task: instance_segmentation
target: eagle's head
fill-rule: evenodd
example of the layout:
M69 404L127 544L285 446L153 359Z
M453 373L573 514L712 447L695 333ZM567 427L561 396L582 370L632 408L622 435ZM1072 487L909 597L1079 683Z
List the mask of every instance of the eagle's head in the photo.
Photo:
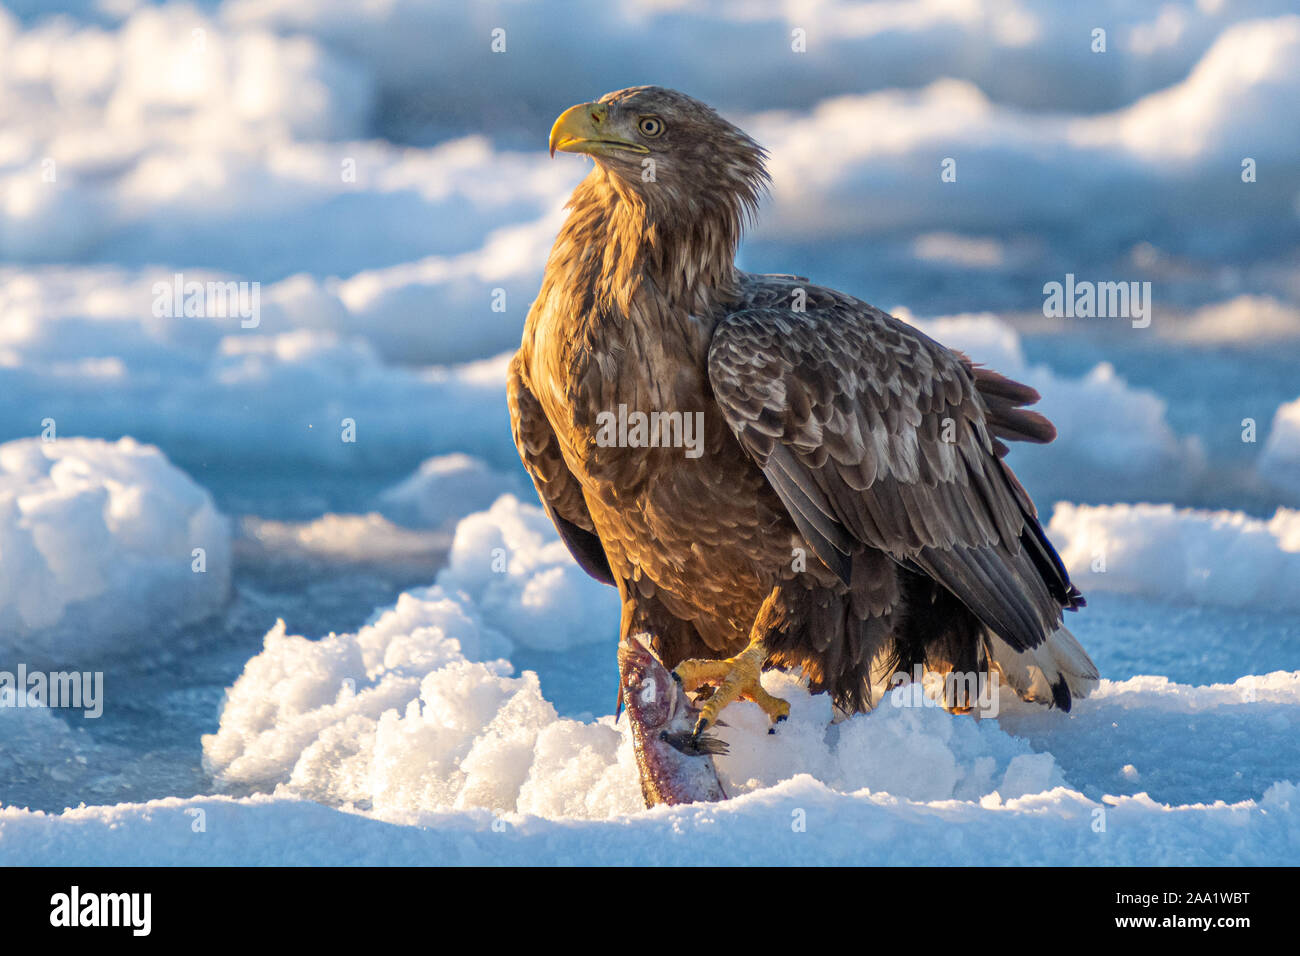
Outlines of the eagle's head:
M709 106L681 92L657 86L640 86L606 94L599 101L575 105L557 117L550 134L549 150L589 154L622 196L642 201L653 220L686 222L718 216L729 220L737 232L753 214L769 180L764 164L765 151L740 129L722 118Z

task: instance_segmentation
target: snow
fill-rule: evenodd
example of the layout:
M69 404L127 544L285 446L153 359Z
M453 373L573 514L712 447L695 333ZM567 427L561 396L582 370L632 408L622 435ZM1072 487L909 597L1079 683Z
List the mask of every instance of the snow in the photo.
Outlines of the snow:
M97 772L85 756L94 749L84 729L71 727L49 708L42 706L17 707L12 689L0 690L0 700L6 703L0 707L0 770L6 782L7 803L23 807L26 800L37 798L51 777L70 783L93 799Z
M897 863L897 841L907 838L909 862L957 864L1216 865L1273 863L1297 837L1296 784L1272 776L1300 756L1289 728L1300 715L1300 672L1282 672L1199 688L1152 676L1106 682L1069 717L1010 701L997 721L954 717L937 708L885 704L827 730L829 706L786 676L768 674L767 687L792 699L792 717L772 736L753 705L736 706L722 731L733 751L718 763L732 800L719 805L642 810L625 722L563 720L539 693L536 674L512 677L495 641L452 600L410 593L359 633L311 641L274 628L231 692L218 734L205 740L205 752L225 787L245 794L74 809L56 815L10 807L0 810L0 861L81 864L275 863L294 864L548 862ZM0 710L0 721L20 718L47 761L80 753L74 734L40 710Z
M454 530L458 520L473 512L483 510L503 494L532 497L532 490L518 473L507 474L494 470L481 460L458 453L426 459L414 474L382 492L378 499L379 505L386 515L403 525L414 527Z
M0 863L852 863L1275 864L1295 857L1300 564L1300 423L1296 124L1300 19L1288 0L1037 6L1020 0L702 5L625 0L547 5L508 0L486 11L417 0L227 0L202 4L11 0L0 12L0 611L0 672L19 663L107 671L103 717L0 705ZM954 717L905 694L841 723L791 675L764 676L794 707L774 736L751 704L729 708L720 771L732 799L718 806L643 810L625 722L612 720L619 600L573 564L519 466L505 411L505 372L582 160L544 157L545 131L562 107L647 78L700 95L770 148L774 191L739 259L749 271L798 272L887 308L977 361L1035 386L1061 437L1048 448L1014 447L1010 457L1091 605L1068 622L1108 678L1068 716L1000 698L997 717ZM1046 318L1042 288L1065 277L1153 283L1152 321ZM249 284L254 314L160 314L157 298L182 282ZM1259 444L1240 441L1245 418L1258 421Z
M545 262L563 216L553 213L536 221L504 227L488 235L481 248L452 256L432 256L416 262L362 272L338 284L338 297L348 311L350 327L367 336L386 358L404 361L463 361L487 356L516 347L522 328L522 317L540 282L540 264ZM420 315L424 319L413 327L410 315ZM437 311L430 312L430 303L437 303Z
M1194 342L1209 344L1223 344L1246 341L1280 341L1300 336L1300 309L1269 296L1240 295L1225 301L1207 304L1197 309L1175 326L1162 330L1175 337Z
M370 335L385 358L446 362L486 356L513 344L561 203L585 167L575 162L536 162L543 125L579 90L607 88L557 75L554 44L538 45L534 32L557 20L519 3L502 12L516 40L503 62L545 60L544 79L495 68L479 23L413 2L373 8L296 2L227 4L211 15L187 6L141 7L117 24L88 26L53 20L7 30L1 77L8 135L0 147L0 248L11 262L110 261L140 266L170 263L221 270L264 284L306 274L323 286L301 285L288 304L318 301L337 332ZM614 47L656 36L678 49L687 34L674 17L701 21L709 53L675 59L675 82L716 103L754 130L773 153L774 201L761 220L756 247L831 233L939 264L956 254L956 269L1002 272L1019 262L1049 276L1081 258L1118 269L1114 253L1136 247L1126 212L1139 197L1154 219L1209 209L1226 243L1250 242L1254 224L1293 198L1283 176L1250 183L1218 173L1244 142L1262 168L1282 168L1297 146L1289 126L1268 121L1293 100L1297 20L1281 2L1209 15L1187 6L1175 42L1152 47L1140 19L1118 2L1108 13L1112 39L1105 55L1087 52L1091 16L1017 9L997 17L958 16L944 3L904 28L908 41L880 27L892 17L831 3L801 10L816 56L792 57L798 81L787 84L714 81L720 57L734 70L770 69L763 57L725 55L715 47L721 23L733 43L788 34L786 10L740 20L725 12L600 11ZM375 128L418 121L429 89L455 88L453 134L430 146L396 147L373 138ZM1058 262L1020 233L1021 226L1087 209L1089 228L1059 237L1071 253ZM477 136L485 114L529 130L531 154ZM1177 228L1140 238L1177 255L1200 254ZM1051 83L1024 84L1007 59L1052 63ZM937 51L965 41L1001 51L997 57L941 57ZM498 287L519 302L506 321L488 309ZM957 182L940 183L936 163L946 155L960 159ZM1024 24L1034 43L1008 43L1004 19ZM1063 112L1081 89L1094 98L1083 116ZM771 112L774 94L799 97L798 112ZM1177 170L1152 152L1177 143ZM439 56L429 56L427 36L448 38ZM1148 40L1134 49L1122 40L1131 30ZM1273 261L1277 249L1253 248L1256 259Z
M287 279L264 290L259 327L241 330L238 318L165 319L143 314L139 303L153 301L149 287L159 273L112 270L61 270L11 275L0 320L0 381L8 381L15 414L23 406L47 409L83 433L113 435L115 422L133 421L136 435L196 457L217 452L226 460L262 459L270 447L277 457L363 470L396 458L413 466L429 452L471 452L496 469L518 471L504 413L505 358L491 351L517 340L520 317L471 325L467 335L458 317L444 331L459 336L459 356L492 356L455 366L389 365L393 352L414 363L442 352L442 330L407 320L420 297L456 300L448 285L432 288L428 262L346 280L335 295L307 275ZM1025 360L1021 336L1004 320L990 313L915 319L901 307L895 313L979 362L1034 385L1044 396L1040 407L1061 433L1049 456L1036 449L1018 450L1011 461L1033 491L1049 498L1078 498L1102 483L1119 495L1179 493L1205 469L1198 438L1179 434L1170 425L1162 398L1132 386L1108 362L1099 363L1081 377L1064 376ZM357 442L341 442L343 418L356 422ZM530 253L519 260L545 261L544 247L531 248L536 231L530 229ZM385 322L408 329L405 340L387 337ZM520 303L525 295L506 284L506 302ZM221 281L229 276L198 273L194 281ZM493 483L494 489L519 491L521 486ZM489 316L486 287L479 307Z
M1265 480L1300 497L1300 398L1279 407L1275 414L1259 460L1258 472Z
M1155 7L1110 0L1083 8L1046 8L1017 0L988 4L926 0L907 4L829 0L804 5L768 0L743 5L665 3L660 0L583 1L551 9L514 1L494 8L495 18L467 19L442 6L407 0L358 8L341 0L237 0L222 7L227 22L240 27L269 28L284 34L306 33L374 68L384 92L416 102L416 90L456 87L461 101L448 107L454 122L502 109L490 90L458 87L456 81L482 67L493 26L506 29L506 59L514 69L495 86L528 106L550 104L594 83L613 90L628 63L642 63L651 43L656 67L681 88L699 89L704 98L754 110L775 100L784 106L852 91L916 86L938 67L990 90L994 96L1037 108L1049 104L1087 113L1105 109L1182 78L1228 24L1292 11L1286 0L1267 0L1228 6L1179 0ZM1090 31L1101 23L1109 29L1107 53L1090 52ZM808 54L793 54L791 30L805 31ZM423 37L448 37L438 56L430 56ZM786 83L771 82L773 59L787 71Z
M1262 606L1288 610L1300 610L1300 511L1281 508L1267 521L1230 511L1207 512L1153 504L1077 505L1057 503L1047 530L1077 585L1086 593L1097 590L1157 596L1170 601L1238 607Z
M316 269L344 270L413 259L431 252L465 253L487 234L477 225L501 217L532 219L551 207L574 170L529 162L517 154L499 154L481 137L461 137L423 150L406 150L369 139L377 94L371 70L303 36L281 37L257 27L233 28L187 4L142 7L109 29L53 19L23 31L0 31L0 81L7 137L0 152L0 251L9 262L75 261L111 251L113 261L138 265L173 261L246 273L259 280L289 275L309 237Z
M607 821L558 821L524 815L493 816L486 811L426 814L420 827L389 824L306 801L263 796L239 800L211 797L68 810L57 815L6 808L0 811L0 861L10 863L38 857L50 865L448 865L482 864L615 866L632 865L896 865L905 846L910 864L935 866L986 865L1264 865L1278 861L1279 848L1295 846L1297 786L1280 783L1259 800L1170 807L1139 794L1100 804L1064 788L1015 800L968 803L916 803L881 794L840 794L806 776L720 804L667 808Z
M1198 687L1149 676L1106 682L1068 716L1000 695L996 720L953 716L912 693L891 692L874 711L833 725L830 703L790 674L766 673L765 686L792 702L791 717L771 736L766 719L753 704L733 705L719 733L731 748L716 764L732 803L705 811L711 821L738 813L736 827L770 827L774 806L802 807L803 801L870 819L885 806L914 824L946 830L980 818L996 828L1008 814L1033 814L1051 834L1081 826L1099 846L1074 838L1036 862L1070 861L1072 852L1091 862L1152 859L1141 846L1147 827L1167 840L1154 859L1173 862L1203 859L1200 841L1231 817L1243 822L1268 804L1286 833L1297 827L1288 807L1295 787L1272 773L1300 754L1290 742L1280 762L1278 733L1300 716L1300 672L1280 672ZM443 589L455 564L435 588L408 593L359 631L314 641L274 628L229 693L218 732L204 740L205 764L225 791L325 803L383 820L443 829L450 813L473 832L490 832L494 818L538 834L557 821L603 821L635 853L635 829L666 811L643 812L627 721L564 718L544 696L535 672L515 673L504 657L540 625L513 613L500 621L514 630L499 631L485 622L475 599ZM462 525L509 526L541 511L505 498ZM1223 547L1208 551L1211 584L1243 562L1243 555ZM1109 828L1123 825L1124 840L1107 843L1088 829L1102 808ZM1157 509L1128 516L1128 524L1160 527L1175 517ZM1230 850L1240 863L1267 858L1268 849L1247 842ZM540 617L557 629L574 625L566 607L556 606ZM785 844L752 851L754 862L789 859ZM1156 564L1151 555L1115 549L1115 563ZM1192 721L1213 734L1183 739L1169 729ZM476 532L457 537L462 549L487 554ZM611 601L603 625L610 653L617 615ZM1005 847L984 861L1027 862ZM864 845L846 859L871 860L879 849ZM494 852L477 845L468 860L495 860Z
M396 525L377 512L365 514L344 514L328 513L309 522L287 522L248 517L243 520L241 544L255 546L263 560L272 559L300 564L338 562L349 564L411 562L427 566L437 561L446 545L445 536L429 532L414 530Z
M32 438L0 444L0 646L7 660L80 662L123 650L142 651L156 643L168 628L201 619L220 610L229 595L231 570L230 533L227 522L216 510L209 494L169 463L159 450L125 438L115 443L75 438Z
M159 863L278 863L282 864L552 862L897 863L898 841L906 838L910 863L1224 865L1274 862L1297 838L1296 785L1269 779L1280 743L1293 762L1295 742L1278 736L1300 715L1300 672L1278 673L1225 685L1191 687L1152 677L1106 683L1070 717L1016 704L998 721L954 717L936 708L885 706L837 726L837 740L827 743L828 707L785 678L768 682L795 702L791 719L772 737L748 704L723 732L734 750L719 766L733 797L724 804L642 810L625 726L560 719L537 691L536 675L509 677L503 662L473 664L461 657L453 632L475 654L476 627L450 604L409 597L359 634L313 642L274 629L232 692L220 733L204 743L224 782L260 791L240 798L207 797L69 810L59 815L8 808L0 810L0 861ZM1141 775L1122 756L1136 750L1161 772ZM1243 778L1254 796L1197 796L1198 791L1240 790ZM1169 730L1190 723L1199 733L1182 739ZM1063 757L1035 748L1054 744Z
M1186 79L1118 110L1070 120L1054 113L1029 112L995 101L971 82L944 77L922 87L843 96L825 100L811 114L769 113L754 117L751 131L772 150L773 209L765 216L758 235L823 234L826 228L844 235L880 234L900 228L967 233L1008 227L1034 218L1068 214L1073 208L1089 208L1091 229L1124 228L1120 211L1140 194L1147 209L1182 202L1188 185L1224 163L1239 166L1239 142L1248 141L1255 161L1287 162L1300 146L1293 129L1259 137L1268 117L1300 93L1291 63L1300 48L1300 16L1242 23L1224 32ZM1011 195L991 187L1004 164L1016 168L1022 187ZM1239 202L1250 205L1264 197L1243 192L1241 178L1228 176L1210 188L1235 189ZM944 156L957 159L955 182L941 181L939 163ZM1065 175L1073 185L1069 192L1050 187Z
M124 422L132 422L132 433L192 458L259 463L292 461L357 469L372 468L395 459L416 462L431 451L469 451L504 465L512 462L504 397L506 358L446 367L403 368L386 365L366 341L321 331L301 330L274 335L231 333L212 342L210 354L183 354L163 343L149 342L135 355L113 360L85 356L72 359L25 358L6 365L0 352L0 375L14 401L0 409L0 424L12 431L31 431L31 408L82 434L116 435Z
M1266 151L1262 155L1271 159L1292 156L1300 145L1300 131L1293 126L1277 130L1277 137L1267 142L1255 138L1257 129L1271 122L1272 104L1294 99L1300 92L1300 79L1291 67L1300 48L1300 16L1294 15L1235 24L1224 31L1181 83L1149 94L1117 113L1074 121L1069 135L1097 146L1117 145L1151 162L1204 162L1215 158L1237 163L1240 143L1251 140Z
M216 779L231 790L252 787L365 808L383 817L440 809L482 807L499 811L601 817L637 810L641 796L626 722L564 720L543 696L536 673L515 676L505 659L515 643L563 650L571 641L600 640L608 647L617 628L617 605L611 591L585 579L593 593L571 596L570 589L584 584L554 570L577 571L569 561L556 561L563 546L539 509L504 496L487 512L461 522L449 565L432 589L409 592L358 632L310 641L277 625L228 695L219 732L205 740L206 763ZM807 772L846 792L868 787L923 800L978 799L999 785L1026 793L1029 750L988 723L957 722L932 707L885 706L871 719L852 720L837 727L833 745L826 740L833 713L825 695L811 696L792 676L768 675L770 687L794 700L792 718L775 738L767 734L767 720L750 704L732 709L723 735L733 750L717 762L727 791L741 794ZM501 575L485 567L467 569L467 556L486 557L505 544L516 567ZM1043 786L1061 781L1049 758L1036 771ZM573 607L583 607L589 620L573 620Z
M474 602L487 622L524 646L557 651L609 639L617 626L617 604L613 590L592 579L575 564L543 511L535 505L523 504L509 494L498 499L488 511L467 517L458 525L446 569L438 574L437 584L449 592L459 592ZM574 618L574 608L583 608L583 614Z

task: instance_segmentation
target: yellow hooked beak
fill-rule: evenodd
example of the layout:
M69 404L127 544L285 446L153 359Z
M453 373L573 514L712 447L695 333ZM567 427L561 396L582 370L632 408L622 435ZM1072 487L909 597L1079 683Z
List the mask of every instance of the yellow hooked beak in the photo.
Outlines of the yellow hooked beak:
M647 147L621 139L610 131L607 105L598 103L585 103L571 107L558 117L550 131L549 144L551 157L558 150L567 152L600 155L622 150L643 153L649 152Z

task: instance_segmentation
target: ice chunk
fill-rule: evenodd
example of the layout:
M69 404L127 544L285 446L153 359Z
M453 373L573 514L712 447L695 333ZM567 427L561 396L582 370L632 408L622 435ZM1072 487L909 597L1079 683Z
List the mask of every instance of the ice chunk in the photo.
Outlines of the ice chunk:
M0 444L0 649L33 663L53 659L76 664L107 654L156 646L181 627L218 611L228 598L231 576L231 547L228 521L218 513L209 494L168 462L159 449L124 438L116 442L75 438L29 439Z

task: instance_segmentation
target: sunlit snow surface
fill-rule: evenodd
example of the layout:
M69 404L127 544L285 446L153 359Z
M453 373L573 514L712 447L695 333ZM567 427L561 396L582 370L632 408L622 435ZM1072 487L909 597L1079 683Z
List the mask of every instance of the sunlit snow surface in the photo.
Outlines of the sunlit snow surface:
M644 0L501 5L510 51L491 55L484 22L456 3L238 0L189 6L12 1L0 27L0 672L19 665L104 672L104 714L0 705L0 863L1284 863L1300 852L1300 136L1288 117L1300 92L1300 21L1289 2L1108 4L1085 11L1020 3L817 4L677 7ZM643 810L625 720L615 722L617 597L573 565L519 467L505 412L505 368L583 160L543 155L551 119L570 103L648 78L695 92L741 123L770 149L774 188L740 262L753 271L797 272L890 309L950 346L1038 388L1059 440L1010 456L1090 604L1067 620L1106 678L1069 716L1000 697L997 717L955 717L902 693L842 723L792 675L764 677L794 708L774 735L752 704L728 708L719 772L732 799L718 806ZM1042 319L1042 285L1065 276L1153 282L1154 321ZM257 318L159 315L156 284L184 280L261 283ZM1109 25L1106 54L1088 49L1097 22ZM788 53L792 27L807 30L808 54ZM939 179L943 157L957 158L956 182Z
M0 709L6 727L0 758L14 803L47 804L52 794L148 796L182 778L194 791L227 791L240 802L196 798L51 816L8 809L0 819L0 858L58 861L318 861L578 860L587 841L654 859L694 860L698 848L672 835L699 825L762 841L762 850L720 849L722 860L851 860L891 860L879 840L927 836L952 845L917 849L909 861L1030 862L1020 842L994 843L984 827L1040 847L1032 862L1261 862L1279 859L1294 834L1292 770L1300 765L1300 673L1280 669L1300 652L1300 638L1289 614L1209 605L1189 608L1097 589L1075 628L1110 679L1068 717L1001 697L997 719L954 717L916 697L893 692L874 713L832 725L829 702L785 675L768 674L768 688L792 700L793 715L773 736L753 704L733 705L721 733L732 749L717 765L734 804L721 808L643 812L626 723L610 718L617 602L567 560L539 508L508 496L460 525L449 563L432 588L415 588L358 630L310 640L275 625L228 692L216 732L203 738L204 774L174 755L105 732L124 720L68 722L39 709ZM220 687L197 682L238 665L235 658L197 651L200 673L174 660L160 668L196 681L187 692L141 674L133 683L155 698L142 708L200 731L214 727L199 715L219 701ZM296 805L307 815L292 826L326 827L333 850L289 844L278 821ZM483 541L505 543L512 557L505 573L466 573L462 555L479 553ZM122 847L122 824L161 834L148 847ZM421 828L406 844L362 817ZM1293 556L1279 548L1254 555L1259 572ZM1174 678L1125 675L1173 662ZM124 762L121 781L103 778L106 763ZM1205 519L1183 514L1184 534L1195 534ZM211 829L191 831L197 807ZM536 669L516 673L507 658Z

